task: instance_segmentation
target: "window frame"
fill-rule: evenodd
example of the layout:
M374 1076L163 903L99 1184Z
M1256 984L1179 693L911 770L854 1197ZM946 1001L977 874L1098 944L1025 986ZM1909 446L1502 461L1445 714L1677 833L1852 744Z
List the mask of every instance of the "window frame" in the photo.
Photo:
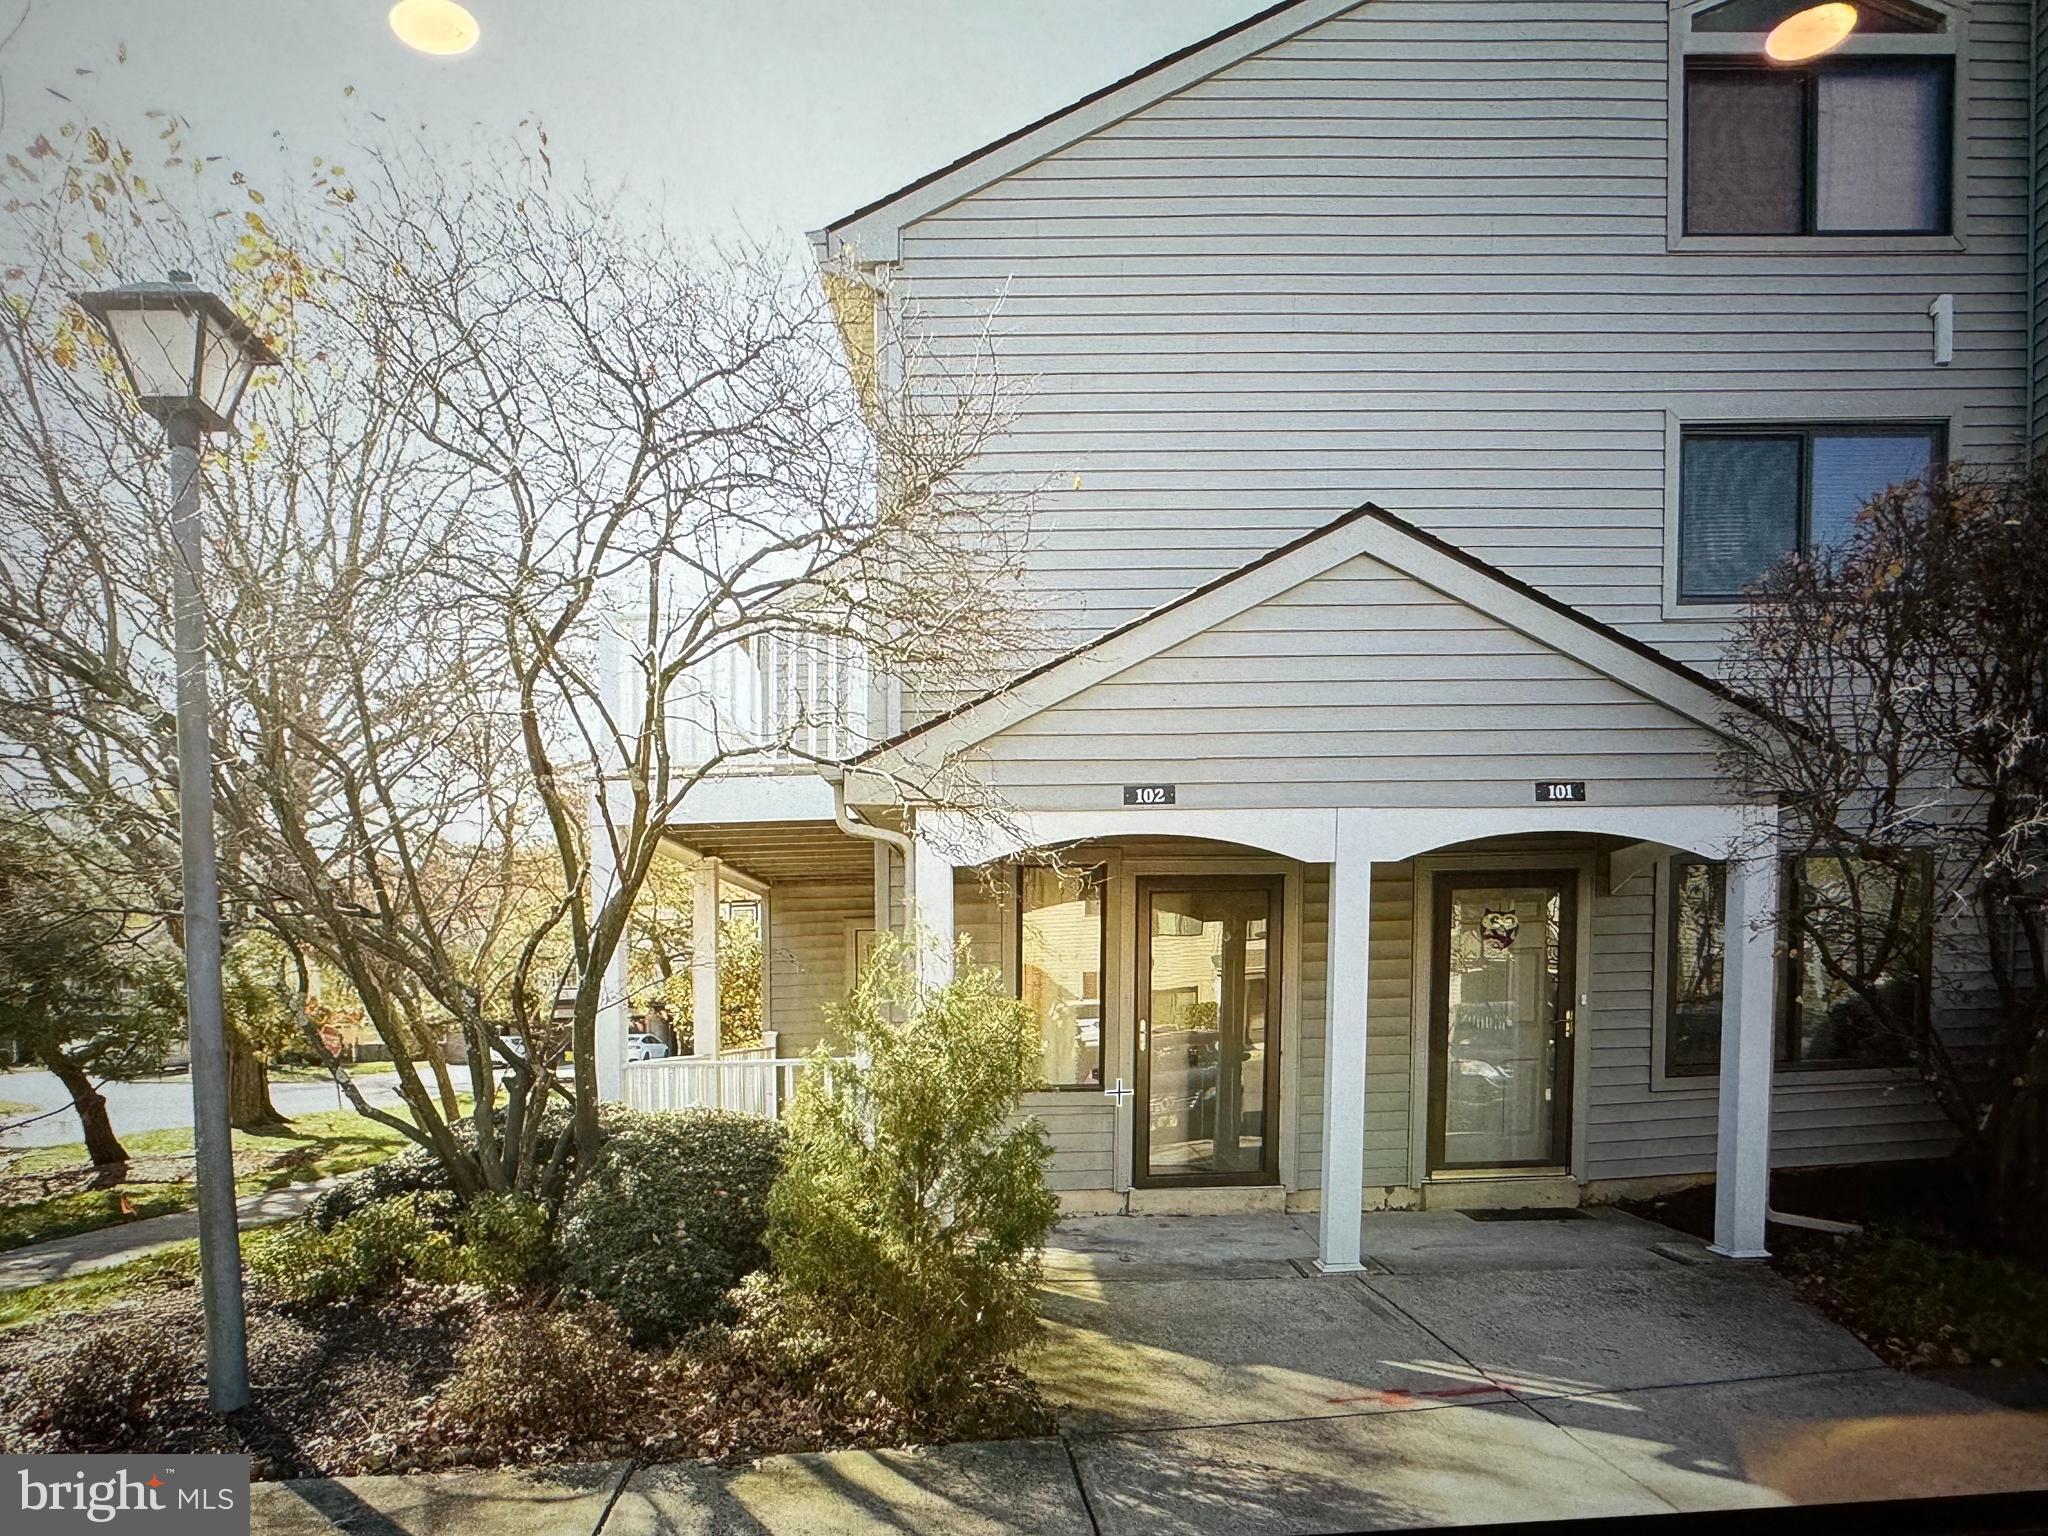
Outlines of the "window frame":
M1679 423L1669 476L1669 497L1673 508L1667 523L1668 568L1667 607L1675 606L1690 616L1704 612L1736 613L1754 599L1748 594L1689 594L1683 561L1684 497L1684 447L1690 439L1708 437L1798 439L1800 444L1796 553L1803 558L1811 554L1814 446L1815 438L1890 437L1926 431L1934 442L1933 464L1947 466L1952 428L1948 418L1935 416L1827 421L1821 420Z
M1682 863L1725 867L1725 861L1681 851L1655 862L1653 977L1654 1011L1652 1037L1651 1087L1654 1092L1715 1092L1720 1072L1719 1057L1711 1068L1678 1068L1672 1063L1671 1042L1677 951L1677 869ZM1781 952L1775 962L1773 1037L1773 1077L1783 1072L1810 1084L1895 1080L1911 1070L1909 1061L1847 1060L1801 1061L1792 1053L1791 1042L1796 1039L1799 976ZM1930 1020L1935 981L1933 921L1931 905L1920 936L1920 1003L1922 1027ZM1790 922L1797 889L1795 871L1798 854L1781 859L1780 880L1781 928ZM1813 858L1834 856L1815 851Z
M1833 69L1859 61L1947 60L1948 127L1945 184L1946 229L1940 233L1844 232L1785 234L1693 234L1686 230L1686 152L1687 79L1689 62L1732 64L1761 61L1765 32L1694 33L1691 20L1721 0L1695 0L1674 6L1670 24L1667 114L1667 250L1792 254L1896 254L1959 251L1969 248L1969 202L1967 194L1967 90L1971 77L1968 13L1945 0L1913 0L1917 5L1944 18L1944 30L1934 33L1858 33L1827 57L1826 66ZM1818 118L1808 111L1809 141ZM1808 175L1808 200L1815 195L1814 177ZM1784 67L1818 74L1814 65Z
M1087 877L1099 892L1096 940L1098 1000L1098 1081L1090 1083L1048 1083L1042 1092L1061 1093L1102 1093L1109 1079L1108 1036L1108 965L1111 912L1112 871L1107 860L1072 866L1070 872ZM1015 917L1009 950L1011 996L1022 1003L1023 961L1026 923L1025 886L1027 871L1058 868L1048 861L1019 860L1015 865L1011 888ZM1044 1020L1039 1018L1042 1046Z
M1696 854L1683 852L1659 861L1656 941L1661 962L1654 984L1657 1003L1657 1038L1656 1065L1658 1077L1681 1083L1713 1082L1719 1078L1718 1056L1712 1067L1679 1067L1672 1063L1671 1034L1676 1014L1676 1002L1679 907L1677 895L1681 865L1721 866L1724 871L1723 896L1724 923L1723 944L1724 985L1725 989L1725 863Z
M1750 234L1691 230L1689 219L1689 189L1686 183L1687 163L1676 165L1677 207L1683 239L1778 239L1833 243L1846 240L1870 240L1948 238L1954 231L1956 81L1954 57L1935 53L1835 56L1803 66L1776 66L1760 58L1694 53L1685 60L1682 86L1689 129L1691 105L1690 85L1696 72L1765 73L1797 76L1803 83L1804 109L1801 229ZM1941 85L1944 120L1940 127L1948 149L1939 166L1936 206L1942 211L1939 224L1913 229L1823 229L1819 228L1820 138L1820 83L1823 77L1896 67L1902 63L1929 68Z
M1781 961L1778 968L1779 981L1774 1056L1775 1070L1802 1073L1837 1071L1873 1071L1894 1072L1910 1067L1910 1060L1903 1053L1893 1060L1838 1058L1809 1061L1799 1055L1802 978L1798 966ZM1934 868L1932 857L1923 851L1909 856L1920 868L1927 894L1915 950L1919 974L1917 1009L1919 1027L1926 1028L1930 1022L1933 990L1934 928L1932 902ZM1800 888L1796 868L1801 859L1830 858L1845 861L1855 857L1852 853L1811 850L1805 854L1786 857L1781 870L1781 931L1791 931L1797 920L1795 906Z

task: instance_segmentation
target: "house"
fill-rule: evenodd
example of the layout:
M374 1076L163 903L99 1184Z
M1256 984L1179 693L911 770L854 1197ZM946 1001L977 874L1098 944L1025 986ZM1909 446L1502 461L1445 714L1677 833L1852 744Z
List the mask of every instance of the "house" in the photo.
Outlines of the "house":
M1065 1205L1083 1211L1318 1210L1323 1266L1353 1269L1372 1209L1568 1205L1717 1177L1717 1249L1762 1254L1770 1168L1930 1156L1948 1144L1947 1122L1820 980L1775 956L1779 904L1829 875L1729 857L1772 836L1774 808L1732 800L1713 769L1728 697L1715 666L1742 588L1782 552L1825 542L1867 495L1945 458L2011 462L2048 432L2042 24L2017 0L1862 0L1858 30L1816 62L1769 65L1764 41L1799 0L1287 0L846 216L815 237L869 367L910 303L936 346L968 346L992 313L1001 359L1035 386L990 470L1071 477L1038 512L1034 577L1076 634L1071 648L981 699L929 704L849 660L761 661L760 701L824 687L872 694L869 728L812 747L844 767L726 776L694 796L676 842L760 896L769 940L769 1025L801 1049L875 933L911 912L1004 970L1044 1019L1047 1092L1033 1097ZM898 804L893 784L963 752L1016 810L1003 835L940 806Z

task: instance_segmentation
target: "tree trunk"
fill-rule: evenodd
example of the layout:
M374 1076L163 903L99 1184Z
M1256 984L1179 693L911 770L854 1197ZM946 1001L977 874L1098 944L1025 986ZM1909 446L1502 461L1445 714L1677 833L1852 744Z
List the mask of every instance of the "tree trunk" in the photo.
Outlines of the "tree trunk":
M129 1156L113 1131L105 1100L82 1069L60 1051L52 1051L43 1057L44 1064L66 1088L80 1121L90 1161L96 1166L119 1165L129 1162Z
M415 1023L414 1032L421 1055L427 1062L434 1077L444 1116L452 1123L462 1119L462 1110L448 1067L447 1054L443 1040L432 1035L423 1023Z
M229 1057L229 1112L231 1127L242 1130L273 1129L286 1123L270 1101L267 1065L248 1045L237 1030L230 1026L226 1029Z

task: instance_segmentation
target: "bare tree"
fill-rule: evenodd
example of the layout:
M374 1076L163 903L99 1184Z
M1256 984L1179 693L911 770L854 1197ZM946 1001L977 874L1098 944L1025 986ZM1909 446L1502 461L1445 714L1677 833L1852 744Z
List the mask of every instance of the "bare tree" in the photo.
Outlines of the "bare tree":
M437 1151L461 1190L547 1189L598 1140L595 1063L602 984L669 824L705 776L751 758L817 756L821 715L843 741L867 702L849 688L813 690L762 728L739 729L710 682L759 646L864 657L867 668L969 687L1037 641L1031 610L1016 594L1029 502L977 479L972 461L1005 425L1003 394L990 370L927 374L919 391L861 396L814 276L763 249L689 251L638 209L550 178L543 136L529 158L443 170L426 152L371 154L360 178L326 162L283 202L235 182L236 207L193 221L134 171L131 151L85 130L10 162L8 313L0 318L0 493L19 522L0 565L0 735L28 803L63 806L155 858L171 845L169 602L156 445L66 292L137 272L170 250L218 274L238 308L288 355L288 365L244 403L242 436L208 458L210 623L217 668L216 791L226 895L241 921L276 934L300 965L342 975L398 1063L406 1133ZM424 1040L459 1036L475 1096L464 1134L445 1072L431 1086L413 1063ZM574 1084L527 1065L552 1059L554 1002L572 984ZM957 784L903 788L959 802Z
M2048 460L2012 474L1954 472L1930 485L1902 485L1872 500L1842 546L1779 567L1738 625L1726 678L1765 709L1758 716L1732 716L1723 771L1746 792L1776 799L1782 810L1782 849L1807 871L1788 907L1787 954L1827 997L1831 1015L1914 1068L1958 1130L1966 1163L1981 1180L1987 1215L2008 1237L2039 1236L2048 1183L2048 757ZM1928 973L1946 978L1931 996Z

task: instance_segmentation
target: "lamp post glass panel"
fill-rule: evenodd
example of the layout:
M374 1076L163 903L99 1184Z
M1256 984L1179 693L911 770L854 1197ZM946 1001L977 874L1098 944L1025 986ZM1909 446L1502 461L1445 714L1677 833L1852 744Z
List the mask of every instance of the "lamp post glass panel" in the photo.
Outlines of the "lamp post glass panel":
M184 942L209 1396L216 1411L231 1412L250 1401L228 1095L228 1059L222 1014L221 925L214 841L199 489L199 446L204 434L226 430L254 370L278 359L221 298L196 286L188 274L173 271L168 282L142 283L76 297L106 333L142 408L165 424L170 450L178 764Z

